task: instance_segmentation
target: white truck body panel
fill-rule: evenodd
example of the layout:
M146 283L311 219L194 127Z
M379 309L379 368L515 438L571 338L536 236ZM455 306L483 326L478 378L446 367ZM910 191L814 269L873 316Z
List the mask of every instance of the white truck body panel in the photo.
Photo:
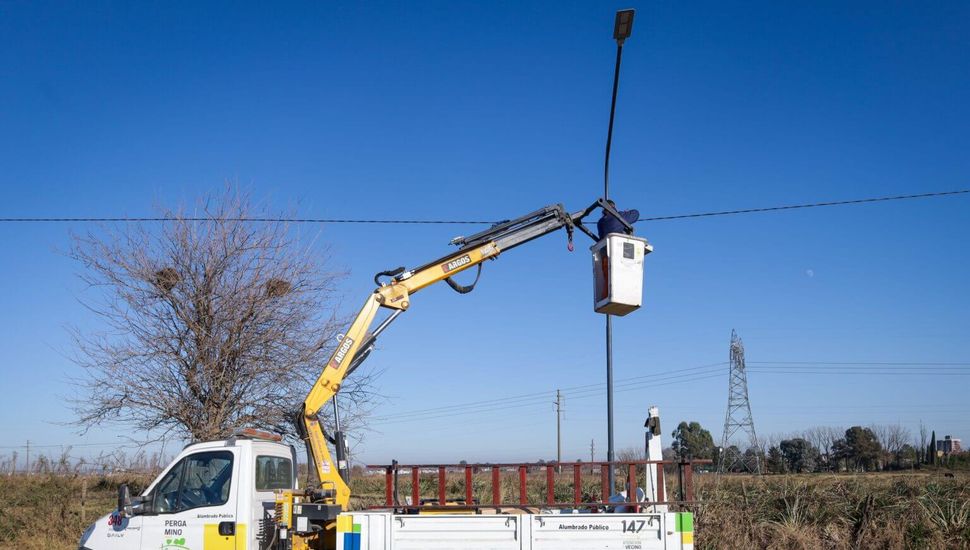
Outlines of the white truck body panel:
M498 515L405 515L381 511L343 513L338 520L337 550L431 550L442 549L481 550L691 550L693 546L692 517L688 522L683 519L684 514L671 513L609 514L520 514Z

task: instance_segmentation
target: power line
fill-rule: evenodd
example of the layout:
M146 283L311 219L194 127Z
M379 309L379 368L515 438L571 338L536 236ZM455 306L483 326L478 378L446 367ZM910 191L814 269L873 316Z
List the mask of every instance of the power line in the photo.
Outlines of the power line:
M769 365L801 365L824 366L923 366L944 367L959 366L966 367L970 366L970 362L846 362L824 361L749 361L748 364Z
M542 408L546 407L546 401L552 392L545 392L545 396L534 402L507 404L498 399L487 405L481 405L472 409L462 409L441 413L416 414L409 417L398 415L379 417L371 424L378 425L383 425L410 422L425 421L471 414L478 414L524 408ZM640 390L646 388L652 388L675 384L680 384L724 376L727 372L696 372L692 373L662 377L657 377L650 381L636 382L632 384L616 384L616 393ZM595 388L571 393L563 393L564 396L577 400L599 397L605 392L605 388Z
M908 376L970 376L970 371L955 372L951 371L944 372L920 370L912 371L899 371L855 370L841 370L837 371L829 370L821 370L817 371L807 370L785 370L763 369L749 369L750 372L762 374L789 374L793 375L806 374L815 374L831 376L854 375L864 375L871 376L875 375L884 376L893 376L897 375Z
M472 413L489 412L497 408L518 408L527 406L544 404L552 394L552 390L483 400L474 402L414 410L374 418L379 421L396 421L400 419L416 419L438 417ZM631 377L618 380L617 387L629 387L636 389L654 384L655 382L697 374L705 374L712 372L711 368L723 366L727 362L721 362L701 366L661 371L650 375ZM599 396L604 390L605 383L561 388L563 395L572 397L591 393Z
M838 375L845 374L885 375L970 375L970 372L951 372L959 367L970 367L970 362L891 362L811 361L750 361L749 365L786 365L780 369L774 369L764 366L748 366L748 372L763 374L787 374L791 375L808 374ZM500 411L508 409L537 408L545 407L549 397L554 393L550 390L516 395L461 404L421 409L374 418L373 425L379 425L432 420L440 418ZM659 371L652 374L619 379L615 385L617 393L635 391L647 388L695 382L722 377L726 374L721 368L728 362L718 362L692 367ZM573 386L562 389L563 396L575 400L599 397L605 390L605 382L591 385ZM137 447L132 443L79 443L67 444L29 445L33 448L100 447ZM1 445L0 449L23 449L26 445ZM831 369L823 366L849 366L849 369ZM918 370L912 366L931 366L929 370Z
M440 418L452 418L456 416L460 416L473 414L478 415L486 413L525 408L545 409L547 401L543 400L544 401L536 403L506 404L498 403L475 409L471 409L445 413L418 415L408 417L388 416L378 418L370 424L377 425L384 425L432 420Z
M199 217L9 217L0 219L2 223L64 223L81 222L85 223L118 222L133 223L181 221L192 222L206 222L218 220L229 222L280 223L347 224L479 224L494 224L499 222L489 221L461 220L406 220L384 219L349 219L327 218L293 218L255 217L241 218L237 217L223 218Z
M662 221L695 218L720 216L800 209L869 203L936 197L949 196L970 193L970 189L902 195L835 201L820 202L790 205L721 211L644 218L638 221Z
M717 373L699 376L687 377L687 379L656 383L642 383L636 386L621 387L621 389L616 390L616 393L621 393L640 390L647 388L650 388L696 382L697 381L724 377L727 373L725 372L717 372ZM595 394L583 397L574 397L573 400L595 397Z
M785 365L774 368L759 366L752 366L750 370L761 372L820 372L832 374L838 374L842 372L901 372L924 373L944 372L965 373L970 374L970 368L964 367L878 367L874 366L870 367L861 366L857 367L827 367L823 365L815 367L806 365Z
M402 412L388 416L376 417L377 420L391 419L435 413L453 413L461 410L492 406L501 403L517 403L524 404L545 402L551 394L551 390L546 391L523 394L452 405L448 405ZM650 381L665 377L659 375L682 373L708 369L712 367L727 365L726 361L693 367L661 371L648 375L624 378L619 380L622 386L632 384L639 380ZM571 396L592 392L601 392L605 383L583 385L561 388L564 393Z
M689 382L711 378L720 377L726 375L727 371L719 367L715 369L656 378L652 380L641 381L634 383L627 383L617 384L616 393L634 391L670 384ZM568 394L573 400L594 397L602 394L603 389L590 389L579 392Z
M803 374L848 375L860 374L875 375L912 375L935 376L961 376L970 375L970 363L962 362L883 362L795 361L762 361L751 367L750 371L767 374Z
M373 422L372 425L382 426L392 424L396 424L414 422L423 422L446 418L450 419L459 416L469 414L477 414L485 412L500 412L509 409L513 409L525 407L531 407L536 410L544 409L547 406L545 402L540 403L508 406L499 404L487 409L429 416L404 419L395 419L383 421ZM727 373L718 373L713 375L701 376L684 380L677 380L665 382L655 383L644 387L656 388L671 385L689 383L711 378L722 378ZM596 394L573 397L570 399L578 400L601 397L606 389L600 389ZM616 389L614 393L621 393L643 389L643 387L627 388Z
M970 193L970 189L956 190L833 201L818 202L778 206L647 217L638 222L662 221L756 213L824 207L952 196ZM458 225L487 225L500 223L496 221L474 220L422 220L386 219L321 218L252 217L254 218L219 218L224 221L235 222L274 223L349 224ZM213 218L205 217L13 217L2 217L0 223L109 223L113 222L134 223L167 222L177 221L200 222L213 221Z
M770 362L749 362L748 372L762 374L825 374L829 375L852 374L925 375L929 376L946 375L970 375L970 371L950 372L970 363L958 362L943 363L937 362L858 362L779 361ZM512 409L542 408L554 393L550 390L490 399L467 403L413 410L374 418L376 425L434 420L439 418L496 412ZM616 381L617 393L635 391L647 388L694 382L723 377L726 373L722 368L728 362L719 362L699 366L661 371L652 374L621 379ZM575 400L594 398L603 395L605 383L562 388L563 396ZM812 367L817 364L836 366L849 366L849 369L836 369L825 367ZM909 365L930 365L930 369L917 370ZM764 366L768 364L787 365L779 370Z
M28 443L28 445L4 445L0 446L0 449L18 449L25 448L29 445L30 448L40 449L43 448L59 448L94 447L138 447L142 445L135 443L87 443L65 444L55 444L37 445Z

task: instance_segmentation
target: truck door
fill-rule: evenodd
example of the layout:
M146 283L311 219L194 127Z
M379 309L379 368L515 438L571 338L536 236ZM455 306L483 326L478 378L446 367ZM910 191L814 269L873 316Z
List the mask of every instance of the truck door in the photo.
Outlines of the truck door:
M167 550L237 550L237 495L238 463L237 456L233 449L221 448L216 450L201 450L187 455L173 465L151 491L153 514L144 516L141 548ZM245 549L245 540L241 539L238 549Z
M294 489L295 472L293 462L289 456L280 456L278 449L268 450L256 448L254 452L254 466L253 487L248 488L252 493L250 514L252 518L249 539L251 549L266 549L274 536L275 494L275 490Z

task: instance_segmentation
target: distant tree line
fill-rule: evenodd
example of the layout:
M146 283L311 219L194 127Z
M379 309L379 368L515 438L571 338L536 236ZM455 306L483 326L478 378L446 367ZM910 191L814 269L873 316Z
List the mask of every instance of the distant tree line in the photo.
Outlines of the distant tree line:
M72 456L72 447L66 445L57 454L36 452L31 454L22 454L15 451L8 455L0 455L0 475L68 475L91 474L101 475L136 472L153 474L160 472L172 457L162 452L147 453L144 449L127 452L122 448L85 457Z
M847 429L820 426L789 435L772 435L761 441L759 447L751 446L742 453L736 445L724 450L717 446L711 433L695 421L680 423L672 433L670 456L679 459L711 459L715 465L706 469L714 469L722 452L733 451L742 456L742 461L733 465L729 470L734 472L757 471L759 462L764 473L804 473L819 472L900 470L917 468L928 465L970 468L970 453L956 453L943 456L937 452L935 430L928 439L925 429L922 425L917 439L910 430L899 425L852 426Z

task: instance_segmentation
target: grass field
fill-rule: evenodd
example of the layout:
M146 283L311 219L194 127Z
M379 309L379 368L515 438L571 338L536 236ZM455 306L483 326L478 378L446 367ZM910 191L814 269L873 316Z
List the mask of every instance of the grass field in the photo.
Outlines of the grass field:
M970 548L970 473L957 473L951 479L938 472L860 474L814 474L762 477L697 475L695 479L696 497L702 503L692 508L696 515L696 544L699 549L727 548L830 549L875 548ZM0 476L0 549L73 549L85 526L114 508L117 485L125 481L138 490L151 480L146 476ZM383 500L383 476L354 480L355 507L378 504ZM474 489L478 499L489 501L491 489L486 475L476 476ZM544 494L544 477L530 477L529 494L537 502ZM448 496L459 498L464 494L463 480L448 478ZM517 486L510 475L503 482L504 499L517 500ZM434 479L422 480L424 496L436 494ZM584 487L593 492L598 485L598 477L584 478ZM556 490L566 496L571 490L565 477ZM408 482L402 478L401 494L409 494Z
M695 509L698 548L850 549L855 548L970 548L970 476L957 474L953 479L938 473L874 473L858 475L813 474L754 478L748 477L726 477L717 482L712 478L705 479L699 488L699 497L705 503Z
M107 476L17 475L13 476L0 476L0 548L33 550L60 549L75 550L80 536L84 529L99 517L113 510L117 502L117 487L122 483L129 483L133 491L142 489L153 479L148 476Z

